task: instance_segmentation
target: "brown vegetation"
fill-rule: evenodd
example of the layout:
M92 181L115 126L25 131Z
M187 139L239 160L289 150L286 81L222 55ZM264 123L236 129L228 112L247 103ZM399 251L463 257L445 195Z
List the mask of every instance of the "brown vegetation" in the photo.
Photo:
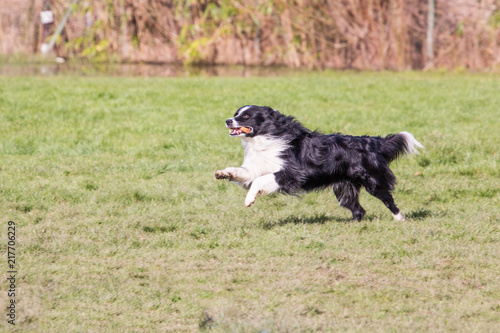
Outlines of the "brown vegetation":
M66 57L82 57L100 61L177 62L207 64L282 65L293 67L314 67L403 70L424 68L426 63L425 46L428 0L278 0L274 1L262 0L241 1L233 0L205 1L190 1L112 0L102 1L80 1L58 44L57 54ZM426 67L485 69L497 66L500 61L500 16L498 0L438 0L436 4L434 39L434 60ZM0 54L35 53L42 42L42 29L38 17L44 0L3 0L7 4L0 7ZM70 0L50 0L57 24L70 4Z

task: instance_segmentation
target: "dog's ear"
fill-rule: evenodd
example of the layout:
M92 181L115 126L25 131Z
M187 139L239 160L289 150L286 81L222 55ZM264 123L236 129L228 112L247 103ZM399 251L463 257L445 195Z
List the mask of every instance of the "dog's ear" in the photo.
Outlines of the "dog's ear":
M274 109L270 107L267 107L267 110L271 116L275 119L277 119L280 115L279 111Z

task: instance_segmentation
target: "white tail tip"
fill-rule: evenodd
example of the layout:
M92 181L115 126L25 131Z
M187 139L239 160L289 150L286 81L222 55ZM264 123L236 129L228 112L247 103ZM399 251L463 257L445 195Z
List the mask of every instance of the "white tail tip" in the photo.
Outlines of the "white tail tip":
M406 151L411 154L414 153L419 154L419 152L417 148L423 149L424 148L422 144L418 142L412 134L408 132L404 131L399 133L401 135L405 138L406 146Z

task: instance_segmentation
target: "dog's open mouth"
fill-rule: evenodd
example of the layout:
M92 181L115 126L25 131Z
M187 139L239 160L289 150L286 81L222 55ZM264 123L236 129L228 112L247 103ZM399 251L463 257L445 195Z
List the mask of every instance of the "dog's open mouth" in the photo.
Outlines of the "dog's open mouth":
M233 136L237 136L243 134L241 133L245 133L247 134L252 132L254 130L250 127L240 127L236 128L232 127L229 127L230 135Z

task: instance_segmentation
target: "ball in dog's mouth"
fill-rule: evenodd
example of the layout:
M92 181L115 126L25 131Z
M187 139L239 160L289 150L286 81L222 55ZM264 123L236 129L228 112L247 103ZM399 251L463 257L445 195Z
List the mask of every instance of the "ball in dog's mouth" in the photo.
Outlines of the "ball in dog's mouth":
M236 136L241 134L244 133L248 134L249 133L253 130L252 129L248 127L240 127L238 128L229 128L231 137L232 136Z

